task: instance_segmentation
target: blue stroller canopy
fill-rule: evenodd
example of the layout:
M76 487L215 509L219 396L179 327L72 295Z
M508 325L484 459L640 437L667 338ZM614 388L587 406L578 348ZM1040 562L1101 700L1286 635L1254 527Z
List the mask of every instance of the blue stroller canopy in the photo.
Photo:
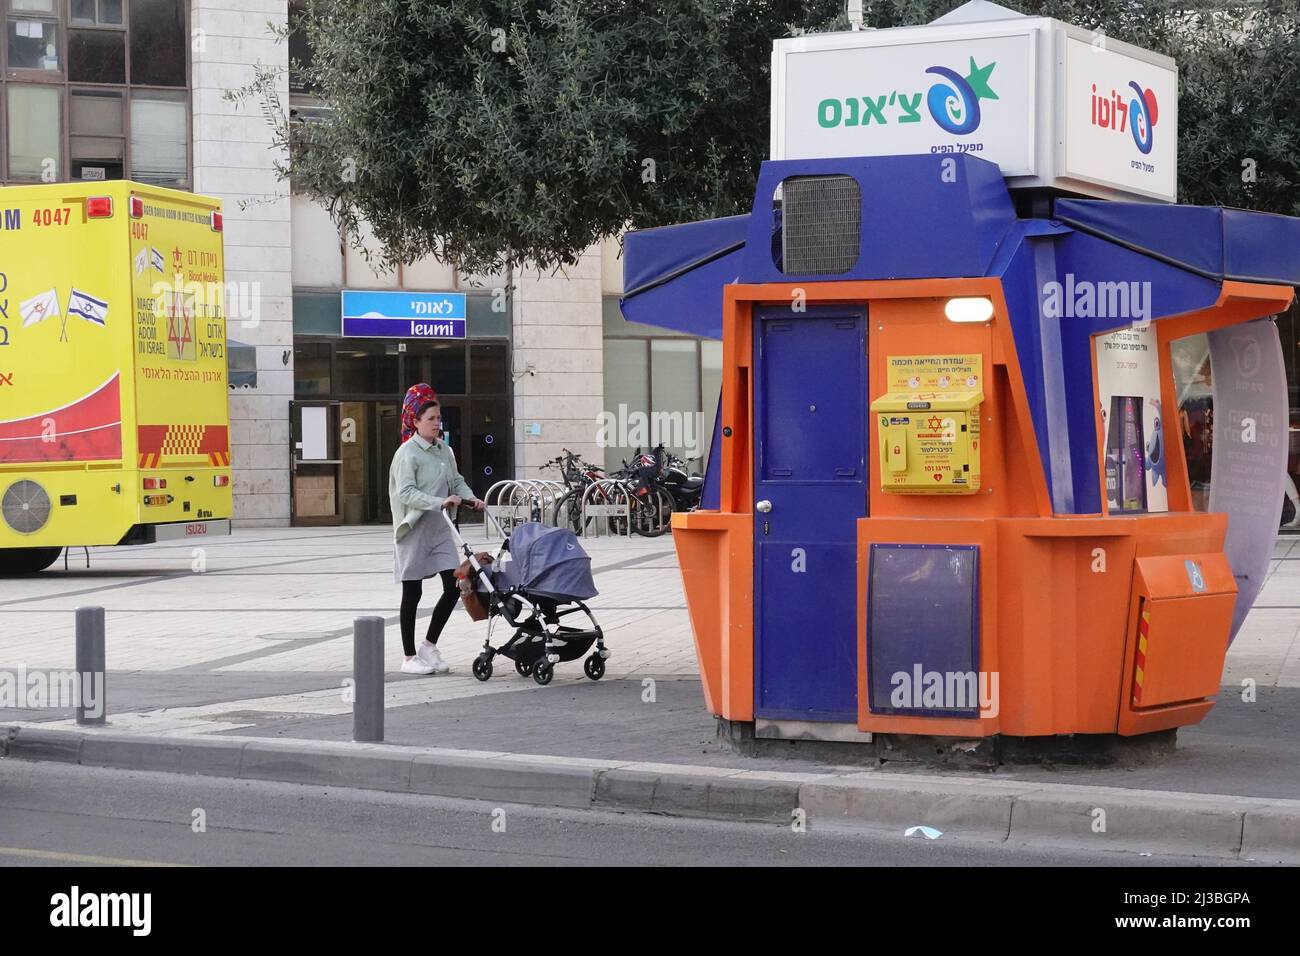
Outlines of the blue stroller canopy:
M528 521L515 527L508 538L511 557L495 580L498 587L522 589L531 594L562 601L586 599L598 595L591 572L591 559L581 547L575 534L569 530Z

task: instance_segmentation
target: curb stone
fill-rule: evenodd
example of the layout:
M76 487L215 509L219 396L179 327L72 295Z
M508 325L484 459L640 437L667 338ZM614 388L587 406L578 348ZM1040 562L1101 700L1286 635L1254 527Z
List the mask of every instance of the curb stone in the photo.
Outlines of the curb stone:
M898 834L912 825L931 825L952 838L1017 843L1032 842L1249 860L1265 863L1300 863L1300 800L1137 790L1120 788L871 772L793 773L342 742L197 735L138 735L89 730L54 730L17 725L0 732L0 752L9 758L111 768L355 788L531 805L648 813L719 820L789 824L794 810L803 809L810 825L853 826ZM1098 809L1104 810L1105 830L1096 830Z

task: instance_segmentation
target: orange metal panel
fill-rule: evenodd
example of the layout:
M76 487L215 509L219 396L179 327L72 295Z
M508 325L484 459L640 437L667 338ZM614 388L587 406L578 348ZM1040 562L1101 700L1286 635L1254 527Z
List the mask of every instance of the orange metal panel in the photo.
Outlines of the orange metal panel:
M1089 521L1092 530L1061 518L1000 523L1003 623L998 635L1003 664L1004 732L1024 736L1069 732L1086 733L1115 732L1118 705L1115 694L1120 681L1135 543L1132 536L1096 528L1100 520Z
M1231 569L1221 550L1227 519L1222 515L1193 516L1214 528L1208 549L1171 549L1161 556L1140 556L1136 561L1134 594L1130 604L1118 727L1119 734L1132 735L1184 726L1199 721L1212 707L1218 690L1230 632L1236 586ZM1197 563L1204 581L1204 590L1198 592L1185 565L1189 560ZM1167 538L1165 544L1182 544L1190 536L1185 531Z
M1137 562L1139 612L1134 620L1136 649L1129 705L1134 710L1203 699L1217 694L1229 637L1237 587L1225 556L1217 553L1140 558ZM1203 590L1196 590L1187 563L1193 561L1203 580Z
M753 532L751 515L705 511L672 515L674 545L678 555L707 706L713 714L737 721L753 721Z
M1203 310L1163 319L1155 323L1159 340L1163 343L1197 333L1211 331L1258 318L1262 318L1286 311L1293 300L1294 292L1290 287L1229 281L1222 284L1218 300L1214 305Z

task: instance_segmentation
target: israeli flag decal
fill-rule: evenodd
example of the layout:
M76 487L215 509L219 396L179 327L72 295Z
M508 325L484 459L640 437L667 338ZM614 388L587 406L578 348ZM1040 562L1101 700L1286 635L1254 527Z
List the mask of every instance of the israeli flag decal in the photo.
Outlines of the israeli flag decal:
M77 315L89 321L102 326L106 325L106 320L109 304L86 293L79 291L74 287L71 292L67 311L68 315Z

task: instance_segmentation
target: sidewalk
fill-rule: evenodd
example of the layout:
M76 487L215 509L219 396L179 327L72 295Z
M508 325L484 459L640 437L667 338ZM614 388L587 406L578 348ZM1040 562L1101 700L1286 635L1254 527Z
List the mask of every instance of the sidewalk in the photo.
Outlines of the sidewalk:
M107 609L108 665L111 670L187 674L300 673L306 671L350 673L352 665L352 621L360 615L382 615L388 622L388 658L394 668L401 662L396 612L401 590L393 581L390 528L364 528L248 530L195 547L186 543L135 548L93 549L90 571L79 554L40 577L0 582L0 667L69 668L74 665L74 609L97 604ZM583 542L593 559L601 594L594 606L600 623L617 642L609 673L697 674L693 646L671 539L601 537ZM439 644L451 666L466 673L487 631L457 610ZM435 597L427 593L421 619L426 622ZM487 547L476 527L468 542Z
M73 663L73 609L89 603L107 608L109 726L80 734L66 712L0 710L0 725L16 724L34 756L53 730L64 740L88 740L139 740L139 744L205 740L224 763L260 740L306 753L389 754L406 747L414 759L429 748L471 759L555 759L570 767L670 766L677 776L775 774L810 780L935 787L946 780L953 793L993 792L1012 801L1065 787L1085 802L1092 793L1127 793L1148 805L1159 796L1177 802L1202 793L1241 828L1240 807L1273 807L1300 795L1300 539L1279 539L1270 579L1228 657L1219 704L1201 725L1180 731L1178 752L1149 765L1123 768L1004 768L991 775L925 771L893 765L871 770L736 755L716 741L713 720L705 711L671 539L594 539L588 543L601 595L592 604L613 652L605 679L594 683L583 677L580 662L561 664L548 688L518 676L504 659L486 684L468 674L487 628L456 611L440 644L454 672L441 677L411 677L394 673L400 657L390 559L385 528L244 531L199 553L187 547L96 550L90 571L72 569L6 584L0 596L0 668L70 668ZM351 620L363 614L378 614L389 620L386 746L351 744L351 708L342 684L351 673ZM1256 681L1257 701L1241 701L1241 680ZM1293 823L1300 840L1299 803ZM207 570L190 570L201 557Z

